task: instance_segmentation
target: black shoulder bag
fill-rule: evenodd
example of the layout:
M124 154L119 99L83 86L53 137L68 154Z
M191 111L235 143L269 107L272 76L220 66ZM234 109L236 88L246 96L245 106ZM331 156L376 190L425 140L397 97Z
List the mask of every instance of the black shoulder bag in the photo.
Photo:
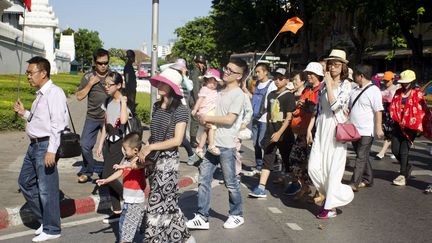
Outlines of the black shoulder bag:
M66 103L68 111L73 130L73 132L69 131L71 129L66 126L64 130L60 132L61 136L60 137L60 144L57 150L56 156L57 160L59 158L69 158L73 157L80 156L82 151L81 149L80 140L80 135L76 133L76 131L74 125L68 105Z

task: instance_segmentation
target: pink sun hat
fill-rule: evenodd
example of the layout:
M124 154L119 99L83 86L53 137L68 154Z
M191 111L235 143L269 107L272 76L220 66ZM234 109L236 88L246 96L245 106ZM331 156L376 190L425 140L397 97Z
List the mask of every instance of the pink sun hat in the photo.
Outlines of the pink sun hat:
M157 88L158 86L159 81L168 85L173 89L176 94L182 97L183 96L181 92L179 87L183 79L182 75L177 71L173 69L169 68L167 68L158 75L155 76L150 78L150 81L151 85Z

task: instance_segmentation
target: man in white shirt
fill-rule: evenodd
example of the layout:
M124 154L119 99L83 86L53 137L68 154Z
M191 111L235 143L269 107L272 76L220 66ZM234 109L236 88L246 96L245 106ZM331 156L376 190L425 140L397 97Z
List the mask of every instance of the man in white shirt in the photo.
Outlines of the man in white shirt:
M360 64L355 67L353 77L358 86L353 89L350 96L350 105L351 109L350 116L350 121L355 125L361 136L361 139L352 143L357 156L356 157L354 172L351 181L351 186L354 192L359 190L357 189L373 185L373 173L369 158L369 154L375 134L380 140L384 135L382 128L382 113L383 109L381 92L377 86L373 85L371 81L372 71L372 66Z
M59 181L57 166L56 152L60 144L60 133L68 124L68 112L66 102L66 97L62 89L54 84L50 79L50 64L48 60L42 57L36 56L27 61L29 64L26 72L30 85L37 89L35 102L34 100L30 111L24 109L23 103L18 99L14 106L14 111L27 120L26 132L30 139L30 144L23 162L18 181L21 190L30 208L41 225L34 233L39 236L32 238L33 242L39 242L59 238L61 233L60 222Z

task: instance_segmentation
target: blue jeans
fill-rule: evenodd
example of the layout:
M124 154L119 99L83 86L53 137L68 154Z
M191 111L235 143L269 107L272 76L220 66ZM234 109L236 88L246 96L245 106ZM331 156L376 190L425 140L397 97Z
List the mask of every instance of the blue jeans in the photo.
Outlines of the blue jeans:
M59 190L59 179L57 165L50 167L45 167L44 160L48 147L49 141L30 144L23 162L18 181L19 186L26 201L39 222L39 223L43 224L43 232L50 234L60 234L61 230L60 225L60 213Z
M104 125L104 121L99 121L86 118L85 122L84 127L82 132L81 141L83 165L79 173L79 175L83 174L88 176L92 176L94 171L94 166L96 162L93 156L93 149L96 142L98 133Z
M266 123L253 119L252 124L252 138L255 152L255 156L256 164L257 169L261 169L263 165L263 156L262 141L264 137L266 130Z
M236 159L236 148L227 148L219 147L221 152L220 156L215 156L208 152L206 153L204 158L199 167L198 190L198 213L207 218L208 218L209 214L211 194L211 183L213 179L213 175L217 167L217 164L220 163L226 187L228 188L229 194L229 208L230 206L229 215L238 215L242 216L242 198L239 183L236 178L236 171L235 167Z

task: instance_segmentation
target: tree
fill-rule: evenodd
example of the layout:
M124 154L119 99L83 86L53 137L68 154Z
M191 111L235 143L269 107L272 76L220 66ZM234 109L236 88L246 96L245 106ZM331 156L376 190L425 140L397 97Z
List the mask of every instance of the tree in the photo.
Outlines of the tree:
M193 63L193 58L196 53L203 53L210 62L210 66L215 67L219 67L219 56L215 39L215 31L213 19L209 17L198 17L193 20L186 23L185 26L176 29L175 33L178 37L178 41L174 45L172 49L171 57L175 57L182 58L186 59L188 63Z
M124 64L127 60L126 54L125 50L115 48L111 48L108 50L110 54L110 57L114 57L118 59L123 61Z
M87 29L79 29L75 34L75 39L76 59L79 61L85 66L91 66L92 64L93 58L93 54L97 49L102 48L103 44L101 40L97 31L91 31Z

